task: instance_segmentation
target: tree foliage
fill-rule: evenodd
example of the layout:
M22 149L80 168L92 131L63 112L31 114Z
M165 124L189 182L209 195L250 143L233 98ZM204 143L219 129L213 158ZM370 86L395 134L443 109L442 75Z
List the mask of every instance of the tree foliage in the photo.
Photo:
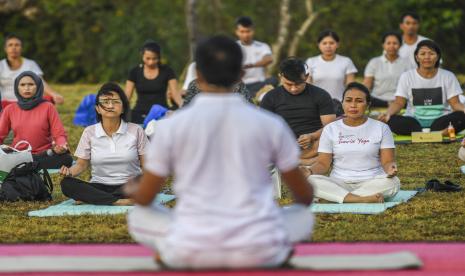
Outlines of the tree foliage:
M188 32L186 24L186 2L182 0L165 1L161 0L97 0L93 1L79 0L43 0L29 2L23 9L34 10L34 13L15 10L0 14L0 35L12 32L21 36L24 41L24 55L38 61L49 80L67 83L79 81L92 82L111 80L125 81L128 69L140 62L139 50L144 41L150 38L159 42L162 47L162 60L172 66L179 74L190 60ZM422 18L420 33L438 42L443 50L444 67L461 74L465 71L465 56L462 50L465 43L465 2L449 0L436 1L424 0L392 0L388 1L368 0L314 0L314 7L319 16L301 39L297 49L297 55L304 58L317 55L316 38L321 30L331 28L338 32L341 38L340 53L351 57L361 73L370 58L381 54L381 37L384 32L390 30L398 30L399 18L402 12L409 10L416 11ZM271 44L275 42L278 34L280 13L280 0L203 0L196 3L196 14L198 37L219 33L234 36L234 21L237 16L250 15L256 23L256 38ZM291 1L289 11L291 16L289 33L293 34L307 17L304 1ZM285 57L291 41L286 41L280 58Z

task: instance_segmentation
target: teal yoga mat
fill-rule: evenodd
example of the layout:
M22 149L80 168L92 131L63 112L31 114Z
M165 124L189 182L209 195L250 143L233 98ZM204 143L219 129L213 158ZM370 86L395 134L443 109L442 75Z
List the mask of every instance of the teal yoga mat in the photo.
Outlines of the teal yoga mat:
M86 204L76 205L74 204L74 200L70 199L60 203L56 205L51 206L45 209L30 211L27 216L40 217L60 216L75 215L105 215L124 214L134 207L132 206L107 206ZM162 204L171 201L175 199L175 195L162 194L158 194L155 200L155 204Z
M384 203L345 203L341 204L323 203L315 203L310 206L311 210L315 213L343 213L366 214L378 214L383 212L388 209L400 204L406 202L416 195L418 191L400 190L394 197L390 198L386 198Z

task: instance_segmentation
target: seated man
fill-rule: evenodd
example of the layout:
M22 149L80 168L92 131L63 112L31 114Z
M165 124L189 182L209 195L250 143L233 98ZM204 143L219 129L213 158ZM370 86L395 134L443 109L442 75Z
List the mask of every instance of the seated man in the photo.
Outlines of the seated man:
M333 103L330 95L322 89L305 82L308 76L306 69L305 64L302 60L294 58L289 58L280 63L280 77L282 85L267 93L264 97L260 104L261 107L279 115L285 120L292 130L302 150L301 161L301 165L311 165L318 154L318 141L322 131L322 127L336 119Z
M240 79L242 52L235 42L224 36L213 36L197 46L195 57L197 67L198 83L202 91L188 107L177 112L159 124L147 153L143 175L139 181L130 181L125 188L126 193L132 197L138 205L128 215L129 232L135 240L155 250L157 259L172 268L232 268L277 267L285 264L292 253L292 243L309 238L313 224L313 215L307 206L312 202L313 190L298 168L299 150L291 132L284 121L277 116L254 107L237 94L232 92L232 87ZM273 199L271 181L268 169L269 164L273 164L282 171L283 177L295 199L296 205L281 210ZM156 194L161 190L166 178L174 174L173 187L177 197L177 205L173 211L151 204Z

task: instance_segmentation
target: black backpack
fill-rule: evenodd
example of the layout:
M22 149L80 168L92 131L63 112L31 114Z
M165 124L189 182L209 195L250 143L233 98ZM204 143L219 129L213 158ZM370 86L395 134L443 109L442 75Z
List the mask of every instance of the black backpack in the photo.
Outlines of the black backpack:
M47 170L43 169L41 174L38 162L26 162L20 164L13 168L4 180L4 181L0 186L0 201L11 201L11 202L20 200L27 201L48 201L52 199L53 184Z

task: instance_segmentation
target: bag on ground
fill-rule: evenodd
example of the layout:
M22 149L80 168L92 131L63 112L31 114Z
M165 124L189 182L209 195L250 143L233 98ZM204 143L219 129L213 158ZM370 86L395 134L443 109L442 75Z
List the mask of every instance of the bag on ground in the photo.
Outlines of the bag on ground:
M0 201L8 201L12 202L20 200L27 201L47 201L52 199L53 184L47 170L43 169L39 169L39 162L25 162L18 165L13 168L0 186Z
M32 149L31 145L26 141L20 141L13 147L5 145L0 145L0 183L3 181L11 170L13 168L17 165L24 162L32 162L33 160L31 151ZM26 144L27 148L24 150L20 150L16 149L22 144Z

